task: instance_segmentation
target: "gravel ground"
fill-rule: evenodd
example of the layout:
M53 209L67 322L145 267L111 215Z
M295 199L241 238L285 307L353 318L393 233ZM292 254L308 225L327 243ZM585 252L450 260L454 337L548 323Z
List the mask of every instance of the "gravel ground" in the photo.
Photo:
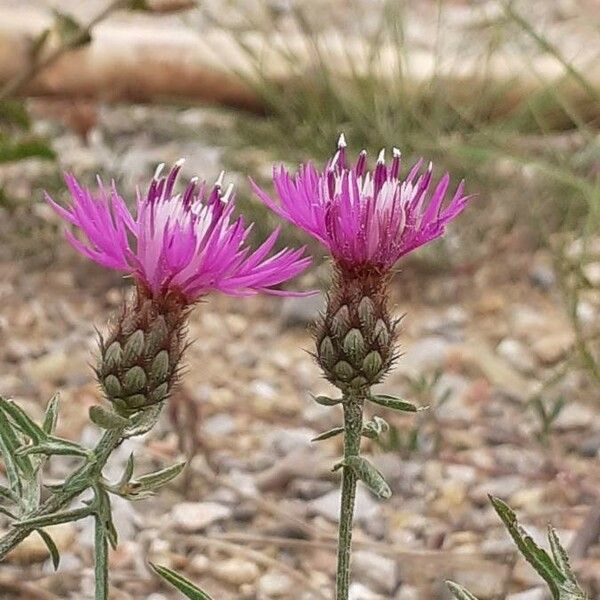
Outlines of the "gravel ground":
M401 339L404 354L382 389L430 407L416 417L385 414L394 430L381 444L365 443L364 449L388 479L395 495L383 503L361 489L358 502L353 599L444 599L443 580L450 577L468 586L482 599L505 597L522 600L541 598L534 573L514 553L514 548L486 501L488 492L508 500L537 539L551 519L567 544L576 537L590 506L598 502L600 427L597 398L582 372L570 364L575 342L548 256L533 250L529 236L516 230L490 235L485 249L466 250L469 211L453 228L444 250L445 261L408 261L393 286L397 314L406 313ZM116 479L133 449L140 472L172 463L195 448L186 473L152 499L133 504L115 502L115 515L122 542L111 556L114 599L175 598L147 569L147 560L174 567L200 583L217 599L331 598L339 477L329 471L342 450L338 440L312 444L309 439L340 422L340 412L313 404L308 393L331 392L306 350L312 349L308 326L318 311L320 299L251 298L243 301L213 296L194 311L190 326L191 345L184 380L157 428L143 439L130 441L117 451L106 473ZM3 209L0 272L0 390L37 416L56 388L63 398L59 434L92 445L99 432L87 422L87 408L101 400L88 365L95 347L94 325L101 328L123 298L126 282L82 260L59 238L56 218L41 201L39 189L52 181L54 167L31 161L1 168L0 174L17 205ZM161 162L187 155L186 172L214 178L224 157L217 136L230 126L232 115L213 110L128 107L101 108L87 145L60 123L62 115L37 104L38 128L52 133L62 166L80 173L110 172L129 193ZM13 553L0 572L0 598L89 598L93 587L90 522L58 526L53 535L63 555L58 573L54 573L40 539L33 535ZM538 394L548 404L563 396L567 401L547 442L539 441L540 423L529 403ZM589 589L599 590L600 546L597 541L574 563ZM580 318L590 334L597 329L598 293L582 307ZM318 266L297 285L303 288L319 285L329 275L326 262ZM58 459L49 465L48 479L63 477L70 463ZM229 177L245 186L240 174ZM502 260L477 258L502 255Z

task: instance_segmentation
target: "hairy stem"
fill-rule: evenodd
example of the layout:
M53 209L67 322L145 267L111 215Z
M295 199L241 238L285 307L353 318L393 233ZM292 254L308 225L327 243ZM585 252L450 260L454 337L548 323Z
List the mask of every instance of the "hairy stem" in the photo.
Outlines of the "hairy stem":
M68 506L70 502L95 483L113 450L119 445L124 429L114 429L105 431L94 450L94 461L87 461L74 472L66 481L62 490L56 492L49 498L36 510L26 516L27 519L44 515L50 515ZM33 526L16 526L0 539L0 561L4 559L6 554L26 538L36 528Z
M336 580L336 600L348 600L350 575L350 565L353 519L357 480L355 472L351 468L343 467L343 473L339 529ZM364 396L354 393L345 398L343 405L344 415L344 461L349 457L359 455L362 428Z
M108 543L104 524L102 519L99 515L95 515L95 600L108 600Z

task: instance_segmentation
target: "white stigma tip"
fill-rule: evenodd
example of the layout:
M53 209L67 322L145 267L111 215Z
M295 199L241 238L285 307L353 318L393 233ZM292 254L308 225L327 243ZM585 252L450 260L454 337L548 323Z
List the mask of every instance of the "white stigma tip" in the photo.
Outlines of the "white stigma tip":
M385 164L385 148L383 148L380 152L378 156L377 163L383 164L384 162Z
M165 166L165 163L161 163L156 167L155 172L153 178L157 180L159 179L162 172Z
M184 164L186 159L185 158L181 158L175 162L175 167L180 167Z
M197 176L190 178L190 183L196 185L194 184L198 183L199 179Z
M398 148L394 147L393 150L393 156L396 158L400 158L401 156L401 152Z
M225 204L229 201L233 191L233 187L234 187L233 183L230 183L225 193L222 197L221 199Z
M345 148L347 145L346 139L344 133L341 133L338 140L338 148Z
M367 155L367 151L366 149L362 149L359 154L362 156L366 156Z
M428 169L427 169L430 173L433 169L433 163L430 161L428 165Z
M219 188L221 188L223 184L225 175L225 170L221 171L215 183L215 186Z

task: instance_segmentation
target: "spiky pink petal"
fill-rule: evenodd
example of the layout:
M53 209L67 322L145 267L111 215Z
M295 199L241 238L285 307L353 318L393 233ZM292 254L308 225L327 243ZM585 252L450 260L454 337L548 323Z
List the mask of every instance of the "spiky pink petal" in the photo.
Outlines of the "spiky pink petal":
M98 193L93 194L68 173L65 177L71 200L69 208L62 208L46 194L46 199L59 216L83 235L78 237L68 229L66 238L76 250L102 266L132 274L156 297L175 290L191 302L214 289L236 297L259 293L296 294L272 289L302 272L310 263L310 259L304 256L304 249L284 249L268 257L277 240L279 230L274 231L254 253L245 243L249 230L242 217L234 218L234 196L231 189L222 194L221 177L209 194L205 194L205 184L192 179L180 195L174 191L181 164L176 164L164 178L158 168L145 196L138 193L136 215L132 214L114 186L107 190L99 179Z
M301 166L297 173L292 175L283 167L273 168L273 179L278 200L273 199L251 180L252 187L262 202L278 215L306 231L326 246L339 265L351 269L370 267L383 271L390 270L400 258L413 250L443 235L446 225L461 213L469 198L464 195L464 182L460 183L454 196L444 208L444 201L450 182L449 174L445 173L432 191L433 164L423 171L421 159L410 170L405 179L400 178L401 159L400 152L395 148L390 166L386 166L384 152L380 153L375 169L371 172L366 170L366 152L361 151L355 166L347 166L345 141L342 137L337 151L321 173L310 163Z

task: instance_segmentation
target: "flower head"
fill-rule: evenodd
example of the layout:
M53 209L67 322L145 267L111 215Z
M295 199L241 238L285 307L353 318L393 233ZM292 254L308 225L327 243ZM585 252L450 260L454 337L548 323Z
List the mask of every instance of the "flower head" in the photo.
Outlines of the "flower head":
M144 197L139 193L134 217L113 184L108 190L98 178L98 194L80 185L73 175L66 175L66 183L71 195L71 205L66 209L58 205L48 195L46 199L59 215L83 234L83 241L71 231L66 232L67 239L75 249L95 262L106 267L131 274L155 298L170 292L180 293L188 304L214 289L236 297L262 292L283 294L272 288L304 271L311 260L304 256L304 249L284 249L268 257L278 237L278 230L274 231L260 247L252 252L245 242L251 227L245 225L243 217L233 218L234 196L231 186L223 193L221 176L210 192L206 193L205 184L192 179L182 193L176 193L175 184L182 165L180 160L165 177L161 175L163 165L159 166Z
M423 172L421 159L412 167L404 179L400 177L401 158L399 150L394 149L391 164L387 167L383 149L372 172L367 171L366 152L362 151L353 167L346 164L346 141L342 134L336 153L321 173L310 163L301 166L297 174L291 175L284 167L274 168L273 179L280 202L274 200L252 182L255 191L261 200L277 214L308 232L328 248L338 265L343 269L353 270L368 267L384 272L390 270L400 257L442 235L447 224L462 212L468 199L463 193L464 185L462 181L451 200L444 207L444 200L450 181L449 174L445 174L430 193L432 178L432 163Z

